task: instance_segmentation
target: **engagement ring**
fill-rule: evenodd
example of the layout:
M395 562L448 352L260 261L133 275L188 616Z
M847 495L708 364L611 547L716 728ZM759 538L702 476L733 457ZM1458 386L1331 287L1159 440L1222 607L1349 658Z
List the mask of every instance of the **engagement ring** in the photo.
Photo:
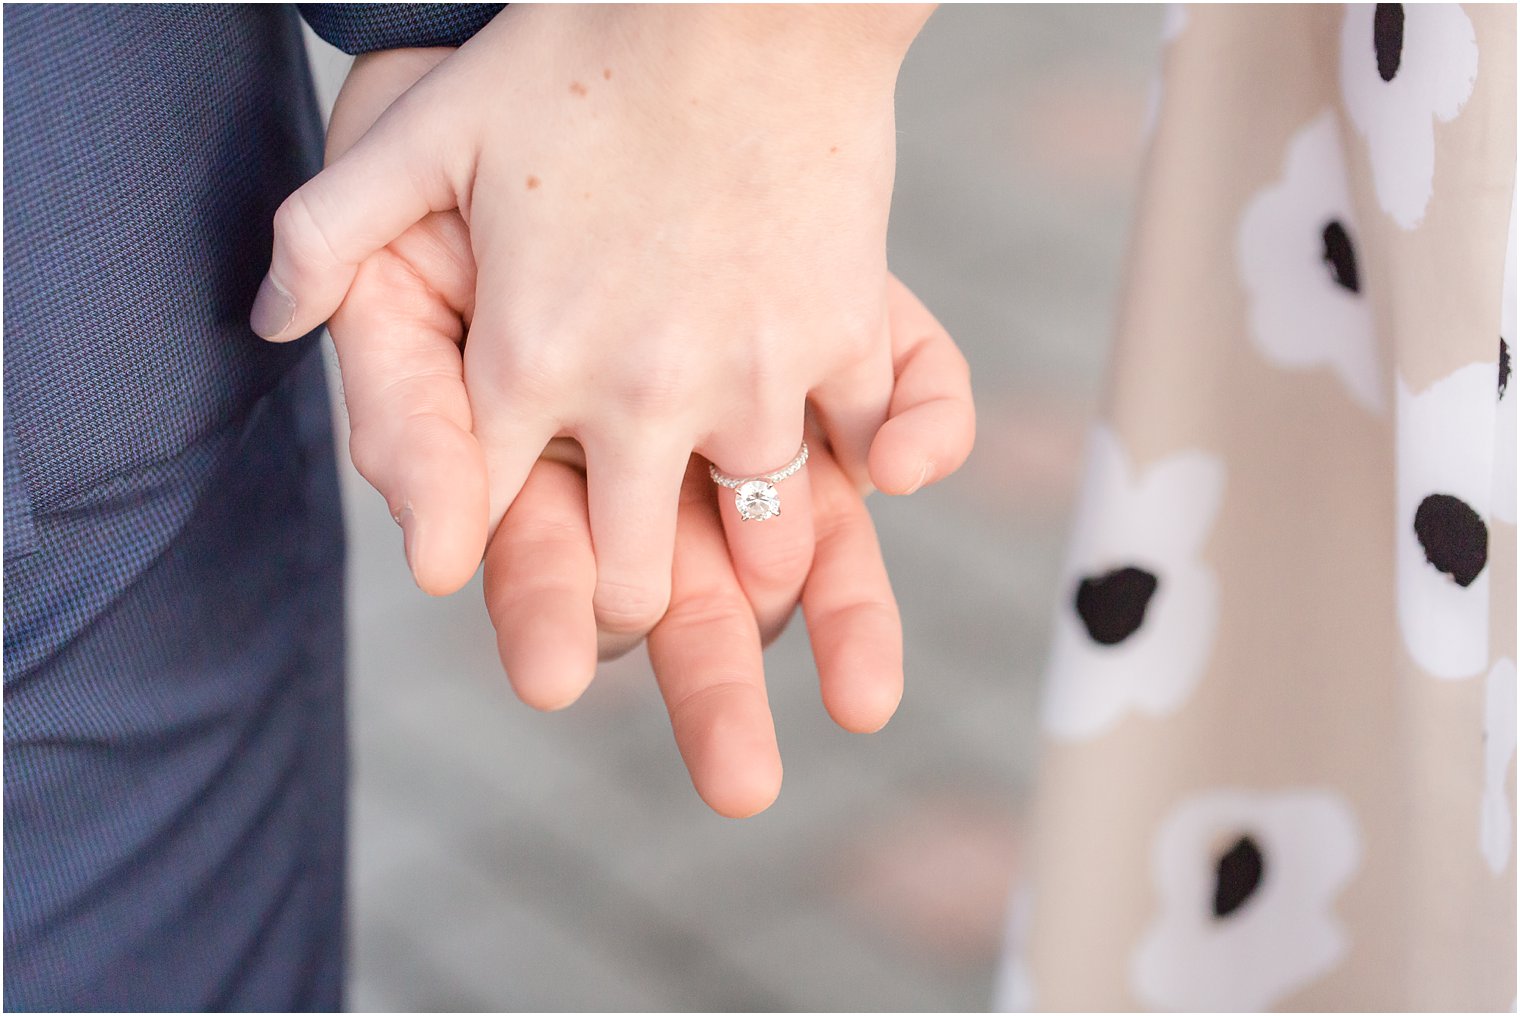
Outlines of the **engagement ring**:
M759 476L737 477L722 472L715 466L710 465L710 477L717 484L735 491L735 503L742 521L761 521L780 515L780 500L776 485L800 470L808 460L808 446L804 440L799 451L792 461L777 471Z

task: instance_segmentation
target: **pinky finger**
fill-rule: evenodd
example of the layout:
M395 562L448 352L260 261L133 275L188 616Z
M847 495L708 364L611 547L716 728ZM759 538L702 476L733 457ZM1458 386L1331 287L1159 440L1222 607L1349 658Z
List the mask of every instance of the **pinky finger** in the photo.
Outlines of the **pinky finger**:
M968 458L975 439L975 415L968 367L964 357L942 325L895 276L890 281L888 301L896 382L888 419L878 432L870 448L869 467L872 481L883 493L908 495L953 473Z

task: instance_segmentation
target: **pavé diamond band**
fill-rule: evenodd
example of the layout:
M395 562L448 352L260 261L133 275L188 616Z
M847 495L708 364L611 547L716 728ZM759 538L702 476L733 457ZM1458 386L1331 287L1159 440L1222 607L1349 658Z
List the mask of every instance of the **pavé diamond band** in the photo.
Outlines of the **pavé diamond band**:
M761 521L780 515L780 499L775 485L799 471L807 463L809 452L807 444L804 440L797 455L785 466L774 472L757 476L736 477L723 472L711 464L709 468L711 479L717 484L735 491L735 503L742 521Z

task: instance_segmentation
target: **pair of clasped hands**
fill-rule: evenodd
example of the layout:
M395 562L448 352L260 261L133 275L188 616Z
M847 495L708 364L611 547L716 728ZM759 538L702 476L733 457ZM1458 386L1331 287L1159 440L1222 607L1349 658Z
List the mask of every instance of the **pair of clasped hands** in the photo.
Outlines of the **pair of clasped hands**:
M782 769L764 684L762 650L802 602L827 712L845 729L867 733L885 725L903 694L902 628L862 491L907 494L954 471L971 451L974 424L967 365L945 331L886 267L885 240L894 168L893 90L900 61L928 13L921 7L511 7L459 49L391 50L358 58L331 113L327 168L288 199L277 213L272 265L251 313L254 330L272 341L295 339L326 321L339 355L355 466L384 496L403 530L408 565L422 589L441 596L461 588L484 560L485 596L508 679L523 702L546 711L570 705L592 681L597 663L645 641L683 758L700 797L723 816L751 816L778 795ZM775 472L795 456L807 432L810 463L779 485L781 516L746 522L706 464L740 477Z

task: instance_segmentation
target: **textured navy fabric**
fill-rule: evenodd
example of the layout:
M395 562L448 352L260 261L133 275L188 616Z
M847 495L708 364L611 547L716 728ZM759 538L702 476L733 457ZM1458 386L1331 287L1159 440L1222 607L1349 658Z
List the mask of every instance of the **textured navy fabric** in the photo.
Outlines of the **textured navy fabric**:
M438 4L334 3L299 5L301 12L316 33L332 45L350 54L407 46L459 46L487 24L505 5L501 4Z
M6 6L4 10L4 1007L14 1010L326 1010L341 1004L345 779L342 666L342 538L330 420L319 352L311 338L284 347L262 343L247 329L247 313L268 257L274 208L318 167L321 131L293 6ZM460 27L412 12L410 40L386 16L386 40L434 43ZM354 11L344 20L353 40L378 38Z

